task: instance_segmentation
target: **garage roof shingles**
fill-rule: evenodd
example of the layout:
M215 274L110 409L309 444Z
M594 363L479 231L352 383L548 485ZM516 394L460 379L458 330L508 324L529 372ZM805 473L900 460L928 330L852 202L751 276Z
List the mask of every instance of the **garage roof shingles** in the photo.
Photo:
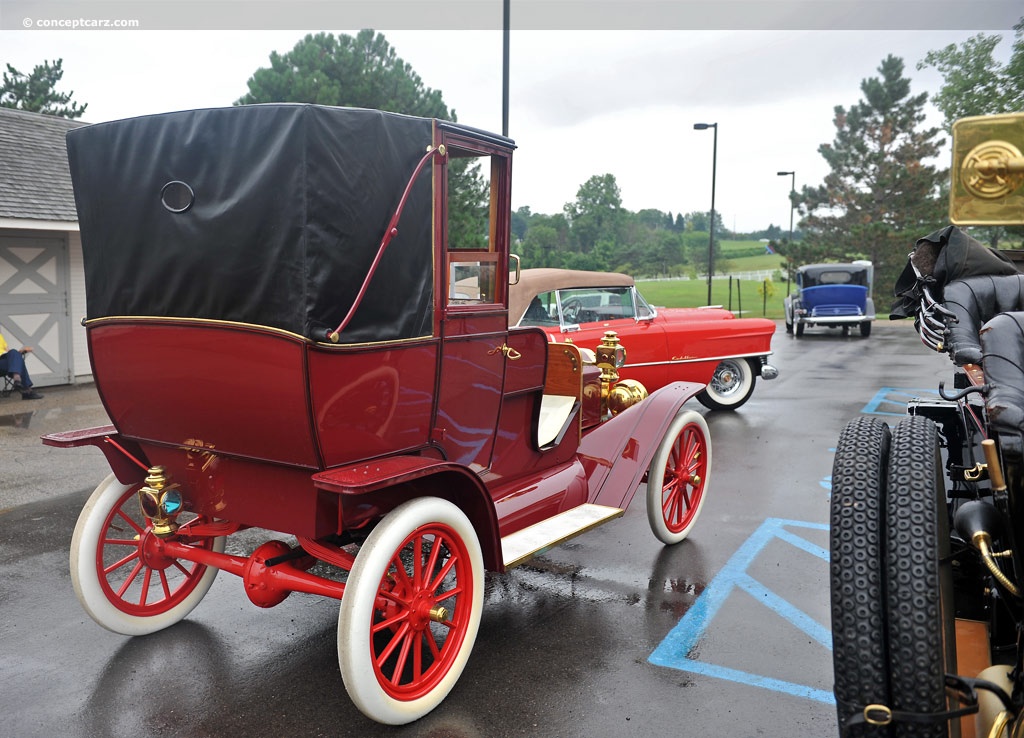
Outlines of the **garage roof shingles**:
M71 222L78 221L65 146L65 136L67 131L87 124L60 117L0 107L0 218Z

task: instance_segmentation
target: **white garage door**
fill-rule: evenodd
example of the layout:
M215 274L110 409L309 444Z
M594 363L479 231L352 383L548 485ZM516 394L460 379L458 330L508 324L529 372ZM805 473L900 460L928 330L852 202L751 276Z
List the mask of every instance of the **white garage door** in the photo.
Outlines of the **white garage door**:
M68 302L69 264L67 238L62 234L0 235L0 330L11 347L32 346L34 350L28 357L28 370L34 383L39 386L68 383L72 380L70 319Z

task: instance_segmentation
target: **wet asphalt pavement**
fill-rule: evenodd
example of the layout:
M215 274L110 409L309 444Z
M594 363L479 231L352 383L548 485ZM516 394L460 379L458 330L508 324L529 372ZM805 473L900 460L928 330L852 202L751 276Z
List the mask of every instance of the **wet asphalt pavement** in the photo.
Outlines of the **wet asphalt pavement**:
M924 349L909 323L877 322L869 339L812 328L799 340L779 329L772 345L779 379L759 382L752 399L736 413L713 413L691 402L710 422L714 465L706 504L689 540L664 548L649 531L641 493L624 516L503 575L488 575L482 624L468 667L448 699L422 720L401 728L381 727L361 715L347 698L338 670L336 650L337 601L297 593L268 611L251 605L235 577L222 573L200 606L182 623L158 634L131 639L96 626L77 604L68 573L68 547L81 504L109 470L97 449L52 449L38 443L40 434L106 423L93 386L44 388L44 401L0 400L0 736L219 736L399 736L445 738L524 736L835 736L828 609L828 501L833 449L844 423L865 411L898 421L910 396L930 393L952 374L948 359ZM250 530L237 545L254 549L264 537Z

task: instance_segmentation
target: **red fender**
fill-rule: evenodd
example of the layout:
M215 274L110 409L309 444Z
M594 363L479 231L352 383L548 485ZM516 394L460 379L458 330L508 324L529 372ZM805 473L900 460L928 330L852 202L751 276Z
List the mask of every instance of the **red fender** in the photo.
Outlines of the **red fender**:
M704 389L703 385L687 382L673 382L658 390L637 405L602 423L584 436L578 452L588 479L588 502L625 509L630 503L649 466L651 460L669 425L685 402Z
M417 456L394 456L331 469L312 475L313 484L318 489L345 497L364 497L385 512L410 498L410 487L414 492L413 496L433 496L448 500L457 505L469 518L477 532L483 555L485 567L491 570L500 570L503 565L499 528L494 504L484 484L472 470L462 464ZM400 494L388 494L400 487Z

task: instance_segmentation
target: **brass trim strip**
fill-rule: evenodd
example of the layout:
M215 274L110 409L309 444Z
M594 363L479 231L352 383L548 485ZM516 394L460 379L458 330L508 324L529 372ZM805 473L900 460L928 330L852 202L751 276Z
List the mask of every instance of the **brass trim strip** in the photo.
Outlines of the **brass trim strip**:
M722 355L718 356L685 358L685 359L674 358L668 361L633 363L628 361L623 368L627 369L637 367L660 366L669 366L679 364L697 363L711 361L721 361L727 359L738 359L766 357L772 355L772 351L766 352Z
M435 336L428 334L400 339L394 339L372 342L334 344L326 341L319 341L282 329L265 325L215 319L168 316L103 316L105 317L83 320L82 325L88 327L110 322L153 323L178 323L219 327L232 327L271 333L294 339L307 345L338 350L343 349L380 346L435 340Z
M100 324L111 322L155 323L179 323L201 325L210 325L220 327L235 327L249 329L256 329L294 338L304 342L312 342L311 339L283 329L264 325L216 319L168 316L105 316L100 318L96 318L82 321L83 326L90 327Z

